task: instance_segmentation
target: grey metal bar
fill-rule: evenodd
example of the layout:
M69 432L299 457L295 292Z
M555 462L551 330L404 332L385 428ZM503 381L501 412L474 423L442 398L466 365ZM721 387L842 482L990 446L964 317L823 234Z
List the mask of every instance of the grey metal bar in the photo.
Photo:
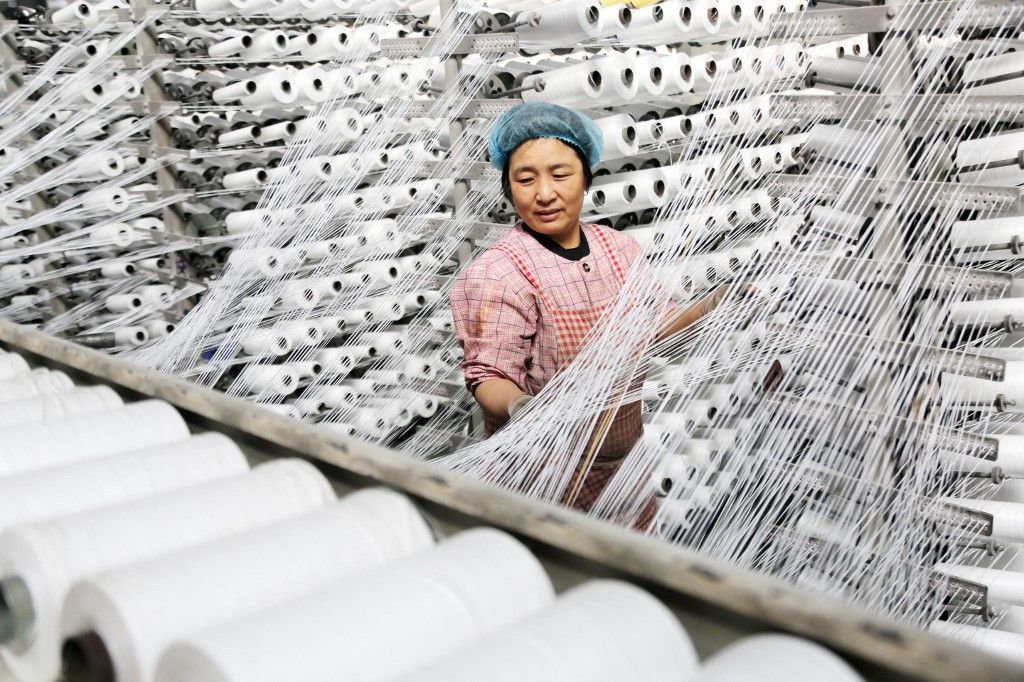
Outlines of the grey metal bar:
M395 451L354 440L262 409L253 404L212 391L5 320L0 320L0 342L117 384L128 389L166 400L183 410L364 477L398 488L415 496L503 528L575 556L609 567L720 608L814 639L869 662L922 679L960 681L1024 679L1024 667L826 597L811 595L782 582L594 520L568 509L534 501L407 457Z

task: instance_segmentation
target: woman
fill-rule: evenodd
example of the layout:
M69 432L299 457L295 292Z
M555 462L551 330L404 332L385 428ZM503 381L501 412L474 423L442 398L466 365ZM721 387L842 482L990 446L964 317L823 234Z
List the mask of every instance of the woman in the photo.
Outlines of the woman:
M489 141L490 163L501 171L503 192L522 220L500 241L478 257L457 279L450 296L457 338L464 352L463 367L466 385L485 412L485 436L489 436L513 416L580 352L585 337L606 306L612 305L634 262L642 256L640 246L631 235L579 221L584 197L602 153L602 133L590 119L577 112L547 103L528 103L509 110L493 124ZM641 404L635 402L619 408L577 496L565 501L582 510L590 508L642 433ZM721 297L722 289L700 303L675 314L660 335L666 336L681 330L712 308ZM654 510L653 497L637 525L646 527Z

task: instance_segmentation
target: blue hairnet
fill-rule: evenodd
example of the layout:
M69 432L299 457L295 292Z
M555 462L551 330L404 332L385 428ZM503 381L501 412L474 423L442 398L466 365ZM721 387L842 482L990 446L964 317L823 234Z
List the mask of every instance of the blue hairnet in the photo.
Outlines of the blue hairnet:
M493 123L489 138L489 152L491 165L499 170L503 170L509 156L521 144L531 139L544 138L554 138L573 146L582 152L591 170L599 163L603 150L603 136L601 131L591 119L576 111L550 103L532 102L520 105L506 111Z

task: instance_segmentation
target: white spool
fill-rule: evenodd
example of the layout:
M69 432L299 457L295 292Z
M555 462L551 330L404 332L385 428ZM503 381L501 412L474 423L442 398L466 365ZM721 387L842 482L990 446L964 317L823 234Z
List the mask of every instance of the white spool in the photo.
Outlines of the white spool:
M34 424L23 424L0 429L0 442L5 443L0 455L0 477L31 470L44 468L144 447L182 440L188 437L188 429L181 417L169 404L155 400L147 400L98 413L76 415Z
M1013 632L1005 632L987 627L982 627L944 621L933 621L929 626L929 631L940 636L968 644L995 656L1020 662L1024 660L1022 653L1024 649L1024 635Z
M17 264L0 266L0 281L14 281L28 279L34 276L32 268L27 265Z
M275 356L285 355L292 350L291 342L282 334L273 330L255 330L244 335L240 342L242 350L248 355L256 357Z
M125 248L131 245L134 241L134 231L129 223L117 222L115 223L110 223L93 228L89 232L89 243L93 245L112 245L119 248Z
M526 548L505 534L488 528L464 532L431 550L361 578L351 580L249 617L191 635L168 648L158 666L155 680L162 682L206 682L243 679L252 682L287 679L336 680L339 669L355 679L382 680L404 674L519 619L534 614L551 602L554 594L546 574ZM418 604L413 612L407 604ZM403 642L397 650L394 641Z
M51 23L56 24L61 24L76 23L89 24L95 21L94 14L90 6L87 2L81 1L69 3L63 7L54 11L51 16Z
M62 372L39 369L28 373L22 372L0 381L0 402L31 398L42 395L66 392L73 388L73 383L67 375Z
M215 58L225 57L237 54L251 47L253 43L253 37L246 33L239 33L231 37L213 44L208 49L208 55Z
M1008 317L1017 320L1024 320L1024 298L1004 298L999 299L971 300L951 303L949 309L949 317L950 321L957 324L972 325L1000 325Z
M617 682L623 680L686 680L696 670L699 661L692 642L673 614L648 593L624 582L599 580L586 583L565 593L552 605L534 616L501 630L401 679L428 682L474 682L485 679L491 682Z
M25 580L35 616L31 629L32 639L24 648L9 643L0 648L0 655L17 678L29 680L56 679L60 670L60 611L67 592L75 582L105 570L151 558L303 514L323 506L335 498L329 483L313 466L301 460L291 459L266 463L245 474L206 483L144 499L49 521L17 526L0 534L0 574Z
M317 389L317 397L322 400L326 406L333 409L354 407L360 395L351 387L342 385L335 386L324 386Z
M605 99L605 94L611 88L605 84L605 75L594 65L577 66L525 77L523 87L528 88L521 95L524 102L539 101L549 102L569 106L599 106Z
M298 102L310 104L317 104L325 101L330 97L329 84L325 73L320 67L309 67L294 73L293 82L297 89L299 94Z
M748 637L728 646L708 659L687 682L791 682L795 679L829 680L829 682L863 682L863 678L839 657L823 647L803 639L782 635L758 635Z
M0 531L19 524L50 519L135 500L217 479L244 473L249 468L245 457L229 438L217 433L206 433L185 440L29 472L0 479Z
M271 71L252 80L256 87L254 93L243 95L240 99L241 103L247 106L258 108L270 106L291 105L295 103L298 97L298 90L290 78L290 74L285 71Z
M337 58L343 55L347 50L347 44L349 40L348 27L341 25L334 26L318 26L313 28L311 32L307 34L302 42L301 52L302 56L312 60Z
M202 13L208 13L229 12L248 9L252 0L195 0L195 10Z
M361 337L361 341L377 351L380 355L401 354L409 348L409 338L407 333L403 332L378 332L365 335Z
M267 394L275 396L283 396L292 394L298 387L298 378L294 371L282 365L251 365L244 368L239 374L235 384L252 394Z
M619 36L619 41L624 44L631 45L642 45L650 42L648 36L657 34L665 19L665 8L660 4L654 4L643 7L632 8L632 14L628 30Z
M637 191L635 185L629 182L618 181L604 184L592 189L584 205L585 210L590 203L595 211L600 214L611 215L619 214L632 210L636 199Z
M954 155L955 164L959 168L984 165L1002 161L1016 160L1018 153L1024 149L1024 131L1015 131L997 135L962 141L957 145ZM997 168L991 168L987 174L994 178L1004 171ZM972 181L980 182L980 176L987 171L979 171L971 175ZM1019 167L1011 166L1018 173L1024 173Z
M719 34L722 19L718 0L698 0L694 1L676 0L667 0L660 4L663 14L663 20L648 28L638 36L637 40L642 40L644 44L655 45L669 42L700 41Z
M112 408L121 407L123 403L118 395L106 385L89 387L73 388L64 392L41 395L29 398L21 398L0 403L0 428L19 424L43 422L72 415L103 411Z
M367 274L373 279L373 281L380 284L390 284L396 282L402 278L403 274L399 264L395 259L386 259L379 261L373 261L358 263L354 266L355 271Z
M100 636L110 653L117 679L151 680L161 652L178 637L244 616L328 586L348 576L383 566L429 548L434 543L429 528L407 497L381 489L371 489L355 493L334 504L308 514L236 535L213 545L196 547L107 573L77 585L68 596L62 619L64 636L92 631Z
M635 122L632 116L621 114L595 120L594 122L603 133L604 149L601 160L606 160L636 155L639 151Z
M307 322L303 321L284 325L276 329L281 333L290 341L294 348L300 348L305 346L316 345L322 341L324 335L320 326L315 323Z
M132 276L137 272L137 268L133 263L127 262L122 262L118 263L111 263L101 266L100 271L101 277L109 279L123 279Z
M367 345L346 345L334 348L322 349L318 351L316 356L324 365L327 372L346 374L360 362L370 355L371 347Z
M149 338L151 339L163 337L173 332L176 327L174 324L162 319L153 319L146 322L144 326Z
M119 313L129 312L140 307L143 303L142 298L134 294L120 294L107 297L104 302L105 307L112 312Z
M121 189L98 189L86 193L82 198L82 208L89 211L107 212L114 213L121 213L128 209L130 202L128 193Z
M239 52L241 58L246 60L259 61L281 57L289 53L289 40L287 34L278 30L259 30L252 35L252 44Z
M117 152L93 152L82 157L76 164L75 179L97 180L119 176L125 171L125 165L123 159Z
M283 272L283 264L276 250L269 248L245 248L233 250L227 261L229 267L239 274L253 275L265 278L278 278Z
M0 355L0 381L4 381L15 377L19 375L28 373L30 369L27 363L22 356L15 353L5 353Z
M250 143L259 136L261 136L262 130L259 126L254 125L231 130L220 134L217 139L217 144L221 146L241 145Z
M254 80L249 79L238 81L214 90L211 96L214 102L220 104L227 104L231 102L239 100L244 97L254 95L257 89L257 86Z
M247 189L254 189L262 187L267 183L268 177L266 169L262 168L253 168L248 170L225 174L222 179L222 183L225 188L230 190Z
M561 45L579 42L599 37L603 29L600 3L594 3L577 0L562 0L564 1L533 10L522 17L524 21L515 28L519 39L523 44L536 43Z

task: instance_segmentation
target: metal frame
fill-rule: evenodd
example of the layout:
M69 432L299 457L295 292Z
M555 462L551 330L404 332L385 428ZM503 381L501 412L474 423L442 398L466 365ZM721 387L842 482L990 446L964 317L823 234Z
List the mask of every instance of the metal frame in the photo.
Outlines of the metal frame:
M222 428L234 430L385 485L509 531L580 559L622 572L664 589L681 599L695 598L705 603L697 609L711 607L819 641L868 663L918 679L960 681L1024 679L1024 667L829 598L811 594L784 583L590 518L569 509L535 501L402 455L398 452L345 437L265 410L258 406L1 319L0 342L142 394L166 400L182 410L215 422Z

